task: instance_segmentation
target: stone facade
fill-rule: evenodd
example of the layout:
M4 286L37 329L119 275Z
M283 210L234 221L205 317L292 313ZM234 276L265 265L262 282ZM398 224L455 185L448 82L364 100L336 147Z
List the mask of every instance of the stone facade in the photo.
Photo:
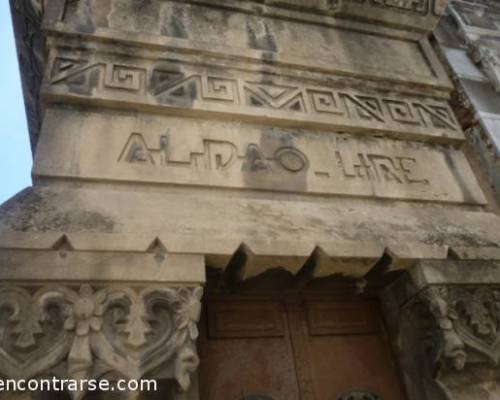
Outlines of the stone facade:
M154 378L167 382L161 395L173 399L199 399L197 338L204 285L207 293L236 293L280 267L292 283L285 289L281 278L267 286L278 297L334 277L345 279L357 294L368 293L381 298L387 327L402 374L408 400L495 399L498 395L498 367L500 224L489 187L482 187L464 152L464 119L452 96L454 85L440 56L451 54L439 38L437 45L430 37L447 5L445 0L392 1L366 0L216 0L184 1L156 0L11 0L34 157L34 184L0 206L0 376L7 378L54 376L77 378L101 377ZM475 45L489 84L498 86L495 59L478 41ZM337 399L395 399L394 395L356 388L339 393ZM301 399L325 400L308 392L301 387ZM452 4L446 13L455 15L459 7L483 7ZM93 398L91 393L72 392L72 398ZM496 164L488 164L495 180Z
M482 2L454 1L450 5L447 14L442 20L435 34L439 50L450 69L450 73L456 83L456 109L462 126L481 166L488 174L488 183L495 192L497 197L500 190L499 162L500 158L500 112L498 106L500 87L500 48L498 42L500 35L500 6L495 2Z

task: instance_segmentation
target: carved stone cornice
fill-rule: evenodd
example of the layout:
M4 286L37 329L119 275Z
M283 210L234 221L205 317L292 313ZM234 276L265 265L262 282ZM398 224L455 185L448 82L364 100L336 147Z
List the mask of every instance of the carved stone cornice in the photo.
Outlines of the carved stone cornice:
M81 379L98 378L110 373L130 379L138 379L146 375L154 376L161 367L162 377L176 380L179 391L185 391L189 388L192 374L199 364L195 343L198 336L197 323L200 315L202 290L200 286L175 288L171 287L102 286L83 284L78 287L60 285L30 286L8 284L0 287L0 375L7 378L35 378L42 375L59 375L66 378ZM72 393L73 398L81 398L85 393Z

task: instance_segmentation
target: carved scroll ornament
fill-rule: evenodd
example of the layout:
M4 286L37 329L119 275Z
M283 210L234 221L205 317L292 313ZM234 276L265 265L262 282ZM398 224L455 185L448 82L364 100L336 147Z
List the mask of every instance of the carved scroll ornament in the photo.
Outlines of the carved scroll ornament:
M198 334L197 323L200 315L202 288L152 288L140 289L118 286L94 288L86 283L77 288L62 286L46 286L34 291L28 288L0 286L0 374L8 378L30 378L50 373L56 366L65 365L66 377L77 379L97 378L107 373L114 373L129 379L137 379L162 367L177 382L179 390L184 391L189 388L191 376L199 364L195 344ZM85 393L73 393L74 398L81 398Z

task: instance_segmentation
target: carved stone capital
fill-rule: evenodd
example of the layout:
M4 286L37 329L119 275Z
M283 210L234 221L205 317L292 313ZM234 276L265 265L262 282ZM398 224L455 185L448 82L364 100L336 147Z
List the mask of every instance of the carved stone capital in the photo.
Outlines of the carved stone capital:
M500 371L500 286L474 285L436 285L425 288L405 303L400 311L396 337L396 344L409 394L409 400L433 400L474 399L478 398L491 399L500 393L492 383L497 381Z
M440 341L439 357L441 361L445 359L451 361L451 366L457 370L463 370L467 360L466 351L473 351L475 355L475 363L481 360L496 365L500 365L500 287L480 286L433 286L424 290L409 305L410 309L419 303L425 303L432 318L432 326Z
M163 378L170 378L176 380L179 390L184 391L189 388L192 374L199 364L195 342L198 335L197 323L200 315L202 287L156 287L108 286L83 284L79 286L0 286L0 374L7 378L32 378L44 375L54 375L67 378L82 379L99 378L106 374L131 379L138 379L146 375L153 376L161 369ZM85 393L73 393L73 398L81 398Z

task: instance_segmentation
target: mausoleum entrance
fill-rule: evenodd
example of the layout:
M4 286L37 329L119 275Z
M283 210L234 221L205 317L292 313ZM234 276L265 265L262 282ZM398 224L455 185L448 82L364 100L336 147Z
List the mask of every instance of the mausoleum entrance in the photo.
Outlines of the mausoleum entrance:
M245 288L232 290L230 294L210 293L210 283L203 307L198 348L200 359L200 398L206 400L405 400L395 364L386 338L382 312L377 297L369 293L355 294L345 288L326 290L323 283L316 285L312 282L311 287L323 285L322 290L306 290L299 293L288 290L262 293Z

